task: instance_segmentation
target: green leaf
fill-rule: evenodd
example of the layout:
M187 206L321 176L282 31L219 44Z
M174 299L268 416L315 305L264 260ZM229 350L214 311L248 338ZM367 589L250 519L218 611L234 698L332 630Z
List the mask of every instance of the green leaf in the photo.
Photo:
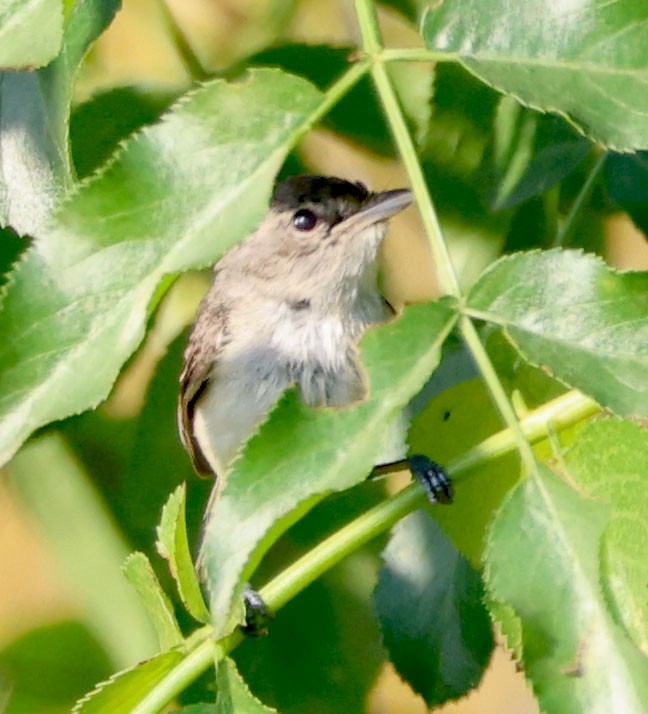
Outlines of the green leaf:
M411 453L424 453L442 465L447 463L492 434L502 428L501 419L482 380L474 379L445 389L429 401L425 408L413 419L408 438ZM477 568L481 565L484 534L492 514L520 476L519 462L513 453L482 466L468 478L459 480L455 485L455 499L451 508L434 508L433 517L450 537L456 548Z
M521 621L516 615L512 607L501 603L491 597L487 593L484 600L494 622L497 623L498 632L502 637L508 650L517 661L521 661L523 654L523 634Z
M142 338L147 312L147 305L163 275L208 264L252 230L266 208L272 180L289 148L308 126L323 96L302 80L274 70L256 70L234 84L218 80L205 84L182 100L162 120L127 143L123 152L102 174L86 184L61 209L52 224L14 272L0 314L0 333L12 336L0 346L0 463L8 458L36 427L96 405L108 392L120 368Z
M512 97L504 96L500 102L494 127L493 140L486 160L479 174L479 182L492 210L497 211L507 209L544 192L567 176L584 158L591 149L591 142L576 134L563 120L553 116L546 116L522 107Z
M39 73L15 72L0 72L0 190L0 226L10 226L19 234L36 235L42 231L53 209L71 178L65 152L65 145L57 131L63 120L56 110L50 111L49 103L41 89Z
M155 657L114 675L108 680L102 683L77 702L71 714L130 714L133 710L153 687L164 679L183 659L183 655L179 651L173 650L158 655Z
M71 187L73 180L69 157L68 130L71 96L78 68L89 47L110 22L120 4L118 0L81 0L74 3L66 14L63 43L57 58L46 67L36 72L0 72L0 189L0 225L10 224L20 234L40 235L44 230L52 211L57 205L63 192ZM44 24L43 31L50 32L50 27ZM22 5L27 4L22 0L17 0Z
M580 432L565 458L565 465L570 481L587 493L609 505L610 515L603 537L601 558L604 578L603 587L610 603L610 608L618 623L624 627L644 653L648 655L648 560L645 556L645 545L648 541L648 524L645 517L648 512L648 432L638 424L614 418L593 421Z
M378 99L368 77L363 77L331 110L324 119L323 125L350 138L380 155L394 156L394 151L392 138ZM287 71L305 78L312 82L323 91L335 81L349 66L349 58L356 49L352 47L332 47L325 45L285 44L264 51L247 60L254 65L280 66Z
M102 645L116 667L125 667L156 652L156 638L145 611L137 595L123 577L121 566L128 554L129 549L106 507L67 445L59 435L52 433L30 443L13 460L9 469L13 484L24 502L37 517L37 524L55 556L68 585L76 596L83 622Z
M551 372L557 378L591 396L603 405L625 415L648 415L648 272L620 273L609 268L599 258L574 251L553 250L541 252L516 254L499 260L483 274L469 295L468 306L482 318L502 326L510 339L529 361Z
M398 672L425 701L429 708L460 697L476 686L480 680L493 648L489 616L482 602L483 588L480 574L461 556L427 512L420 510L403 519L396 527L392 538L384 553L384 563L374 597L385 645Z
M519 352L507 337L502 329L494 325L489 325L482 332L483 341L500 380L512 399L517 399L520 405L520 413L536 408L565 393L564 385L552 377L548 372L520 359ZM546 456L552 456L550 451Z
M57 55L61 44L63 33L63 13L62 0L0 0L0 68L31 68L45 65Z
M460 65L449 63L435 65L434 76L434 94L432 106L432 114L422 155L425 164L433 164L428 180L433 179L440 169L453 181L461 180L469 188L476 182L475 173L482 161L493 133L493 128L501 96L489 87L480 82ZM470 203L475 201L472 197L465 199L466 206L460 209L471 208ZM439 182L442 188L449 179ZM482 189L479 181L477 188Z
M173 710L173 714L218 714L217 709L215 704L203 703L196 703L198 704L193 704L178 710Z
M628 213L634 223L644 234L648 235L648 152L638 152L630 155L610 154L607 158L605 166L606 186L609 197L621 208Z
M563 3L552 0L528 0L513 4L506 0L456 0L451 3L433 3L425 14L422 26L424 41L429 48L455 56L471 71L484 81L536 109L558 112L568 118L585 133L604 145L621 150L648 148L648 125L645 120L648 98L644 89L647 78L648 46L645 41L645 24L648 17L643 3L584 0L574 3Z
M432 111L434 79L434 65L405 62L403 63L391 63L387 65L389 74L397 93L404 112L413 125L413 133L419 147L425 144L430 126ZM362 116L366 116L363 111Z
M9 691L7 707L2 709L3 714L67 714L75 701L97 681L108 676L111 666L104 651L83 625L72 620L36 628L23 635L0 651L0 668L3 694ZM0 694L0 700L4 701L4 697Z
M94 96L86 102L74 108L70 120L70 139L73 162L78 176L82 178L89 176L105 162L123 140L135 131L158 120L161 114L168 109L172 101L176 99L179 93L177 89L168 86L156 87L129 86L131 87L118 87Z
M18 260L21 254L25 251L28 246L28 241L18 236L10 228L0 229L0 295L1 297L3 287L13 266Z
M125 576L136 589L141 600L157 633L160 650L164 651L182 643L183 638L170 601L160 584L149 560L145 554L140 552L134 552L129 555L122 568Z
M230 658L223 658L216 664L216 680L217 696L215 714L267 714L278 711L267 707L253 696L238 672L234 663Z
M523 663L542 710L548 714L590 714L596 712L644 713L648 694L648 663L610 616L600 589L599 553L600 539L607 520L605 506L582 497L555 476L547 467L540 465L536 474L518 485L493 521L486 553L487 583L493 598L511 606L522 623Z
M240 672L256 696L268 705L293 714L337 714L341 711L362 712L369 692L374 685L386 655L380 643L380 633L371 602L371 593L375 585L380 553L385 544L386 534L355 551L319 578L286 604L269 626L270 636L260 638L246 638L233 654ZM290 528L268 552L254 575L253 584L264 583L294 560L297 554L307 552L329 535L384 499L384 480L371 480L346 491L331 495ZM331 696L331 682L335 683L335 697ZM342 667L340 653L344 653Z
M157 530L157 546L159 554L167 560L172 575L176 582L180 596L188 612L197 620L203 622L209 622L209 613L205 604L195 570L188 542L185 516L186 486L182 483L170 496L163 510L160 525Z
M262 555L284 530L314 505L324 494L347 488L363 479L375 464L393 421L438 364L441 345L455 321L455 315L444 301L409 307L400 318L388 324L369 329L361 341L361 351L370 387L368 400L341 410L308 408L301 403L293 390L287 393L258 432L248 443L241 458L236 462L208 516L202 554L204 570L210 595L211 614L218 634L229 631L242 615L232 604Z

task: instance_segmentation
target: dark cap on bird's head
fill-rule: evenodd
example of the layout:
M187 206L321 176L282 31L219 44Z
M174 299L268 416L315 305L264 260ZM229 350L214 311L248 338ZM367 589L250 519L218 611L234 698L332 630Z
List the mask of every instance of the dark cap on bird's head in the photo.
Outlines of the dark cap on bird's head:
M281 210L288 210L299 207L307 202L316 203L323 203L341 200L347 200L359 207L369 197L370 193L366 186L360 182L352 182L335 177L328 177L317 175L297 175L288 178L276 186L272 200L272 207Z
M306 208L335 224L356 215L362 214L366 224L385 220L409 205L412 199L411 191L404 189L373 193L361 182L351 182L340 178L315 175L300 175L290 177L276 186L270 207L277 211L295 211Z

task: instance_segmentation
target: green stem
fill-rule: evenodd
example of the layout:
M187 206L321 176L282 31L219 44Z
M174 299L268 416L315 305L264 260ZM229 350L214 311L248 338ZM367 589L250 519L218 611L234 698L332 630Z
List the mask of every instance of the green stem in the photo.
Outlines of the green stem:
M556 234L552 247L559 247L565 245L573 230L576 220L580 214L583 207L590 197L596 182L605 164L608 154L604 151L600 151L588 174L588 175L570 209Z
M187 73L194 82L203 81L209 77L209 73L204 68L198 57L193 50L184 33L178 25L175 17L168 6L166 0L160 0L159 4L167 30L179 57Z
M385 66L381 61L382 42L374 6L370 0L356 0L356 9L363 41L363 50L372 60L371 73L393 134L400 155L408 174L435 262L440 287L443 292L456 296L460 295L458 282L431 197L417 155L415 146L399 105L398 100Z
M560 183L556 183L553 187L546 191L543 195L543 199L545 219L547 228L546 233L547 238L553 237L554 241L558 232L559 220Z
M155 714L161 711L180 693L212 664L216 644L211 638L203 641L157 684L153 686L142 700L131 710L129 714Z
M261 589L260 593L271 610L277 611L324 573L373 538L391 527L402 518L425 504L426 497L418 485L413 484L369 510L342 528L292 564ZM211 665L216 646L222 654L230 653L244 638L238 630L217 643L207 638L212 628L204 627L196 647L160 682L151 689L143 700L132 710L131 714L155 714L161 710ZM519 424L525 438L534 443L546 437L552 432L559 431L595 414L601 409L594 401L575 391L570 391L530 412ZM517 437L511 429L503 429L448 463L448 470L454 480L513 451L519 446Z
M367 74L370 68L369 62L365 61L360 61L353 64L327 89L321 104L309 118L308 122L310 126L317 124L331 109L334 106Z
M459 296L459 285L450 256L442 232L436 211L420 164L416 153L416 149L399 106L398 101L384 65L378 62L372 68L372 76L382 100L400 155L409 177L435 263L440 287L443 293Z
M356 11L360 25L364 51L372 62L371 73L395 139L400 155L408 173L434 258L441 290L461 299L461 294L454 268L425 179L414 144L385 65L381 60L384 55L376 13L371 0L356 0ZM516 437L522 460L528 472L533 470L536 464L530 446L522 434L517 418L503 387L471 321L465 317L460 322L461 333L491 393L493 399L505 423Z
M594 401L576 390L572 390L528 413L519 423L524 437L533 444L547 437L551 431L559 431L590 417L600 411L600 406ZM453 474L462 473L496 459L514 450L517 445L517 437L507 428L489 437L454 460L451 464Z
M356 518L327 539L316 546L304 556L291 565L259 591L261 596L272 611L278 610L323 574L371 539L388 529L410 512L424 504L425 496L419 485L413 485Z
M383 46L380 29L376 12L372 0L355 0L355 9L361 35L363 51L374 58L377 55L383 50Z
M277 610L288 602L324 573L360 547L413 511L425 505L426 495L418 484L413 484L372 508L342 528L287 568L259 592L271 610ZM550 433L593 415L601 409L597 403L578 392L572 390L533 411L520 423L516 422L525 439L535 442L547 437ZM447 467L454 480L459 476L519 448L519 437L509 428L493 435L449 463Z
M492 399L501 415L504 422L515 438L526 473L534 473L536 468L536 462L530 445L521 427L520 422L514 410L487 352L481 341L474 324L468 316L462 316L460 323L460 331L465 342L468 347L477 366L482 375L491 395Z

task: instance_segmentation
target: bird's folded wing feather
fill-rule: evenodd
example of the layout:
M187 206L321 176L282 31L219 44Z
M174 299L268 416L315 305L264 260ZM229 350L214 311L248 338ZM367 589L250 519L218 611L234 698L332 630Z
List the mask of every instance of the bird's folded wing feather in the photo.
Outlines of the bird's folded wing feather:
M181 440L188 452L195 470L202 475L213 474L213 470L203 453L194 435L193 420L196 405L209 383L214 371L214 365L227 342L227 309L221 304L205 303L201 308L184 355L183 369L180 376L180 391L178 400L177 415L178 426Z

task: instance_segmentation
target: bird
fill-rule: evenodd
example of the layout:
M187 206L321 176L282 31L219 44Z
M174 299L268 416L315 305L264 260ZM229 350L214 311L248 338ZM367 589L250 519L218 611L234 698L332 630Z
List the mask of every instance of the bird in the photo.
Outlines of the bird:
M215 262L212 283L201 303L183 356L178 403L179 435L197 473L217 478L210 503L217 497L218 486L246 442L287 388L294 386L304 404L313 407L344 407L364 399L368 391L357 342L368 326L390 320L395 312L378 288L378 253L387 230L387 220L411 204L413 194L407 189L371 192L363 182L322 175L299 175L290 177L276 185L268 211L255 230ZM393 427L394 438L380 461L384 473L386 462L407 466L422 484L431 502L451 502L452 488L444 469L420 454L403 460L407 422L399 417Z

